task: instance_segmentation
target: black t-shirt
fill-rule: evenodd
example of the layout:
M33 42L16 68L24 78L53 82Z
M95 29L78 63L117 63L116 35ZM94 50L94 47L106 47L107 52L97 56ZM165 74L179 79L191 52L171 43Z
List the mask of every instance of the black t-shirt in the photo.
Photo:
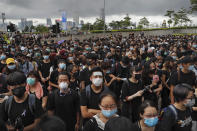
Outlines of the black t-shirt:
M181 80L178 80L178 75L179 73L177 72L173 73L170 81L172 83L170 84L176 86L178 84L184 83L188 84L192 86L195 86L196 77L194 72L192 71L187 72L189 73L183 73L180 69L180 76L179 79Z
M58 83L57 84L58 80L58 74L59 74L58 70L53 70L55 71L52 71L50 78L50 82L52 82L52 83L57 85Z
M132 131L142 131L141 128L139 121L135 123L132 123Z
M6 80L6 75L2 74L1 76L0 74L0 94L8 92Z
M8 111L5 111L5 101L2 105L2 107L0 113L0 117L6 122L8 122L8 118L13 126L15 122L17 117L21 117L22 119L23 125L26 126L27 126L33 123L35 119L39 118L44 112L42 108L42 104L40 100L36 99L35 108L34 114L32 114L29 108L29 106L28 102L29 96L28 97L23 103L16 103L14 99L13 98L12 105L10 111L10 116L8 116Z
M1 74L3 70L6 66L6 64L2 64L0 61L0 72Z
M167 108L164 113L156 128L156 131L191 131L192 124L191 109L188 108L184 111L182 111L176 108L177 114L178 114L177 117L178 117L176 121L175 116L175 115L171 109Z
M76 115L78 111L79 113L79 102L80 102L78 94L74 91L75 90L70 89L70 92L64 95L61 95L59 90L56 91L49 95L48 99L47 108L49 110L53 110L58 117L59 117L66 123L68 130L69 130L75 127L73 127L76 123Z
M138 83L134 83L129 80L127 81L129 82L124 82L122 88L122 96L121 94L122 99L126 99L126 97L133 95L139 91L143 89L143 85L142 81L138 81ZM142 97L137 97L135 98L131 101L129 102L133 108L134 107L139 106L141 103Z
M45 63L42 61L39 66L38 69L40 72L41 70L42 75L44 78L48 77L50 72L50 68L52 65L52 63L51 62L47 63Z
M197 111L193 111L192 114L192 119L193 121L197 121ZM197 107L197 97L195 97L195 103L194 107Z
M86 88L82 90L80 98L80 106L87 106L88 109L95 109L100 110L99 105L99 101L100 95L104 92L108 91L109 90L105 90L103 86L103 88L101 92L99 93L95 93L92 89L91 87L90 90L90 96L86 95L86 90L87 86ZM88 119L86 119L85 118L84 123L88 121Z

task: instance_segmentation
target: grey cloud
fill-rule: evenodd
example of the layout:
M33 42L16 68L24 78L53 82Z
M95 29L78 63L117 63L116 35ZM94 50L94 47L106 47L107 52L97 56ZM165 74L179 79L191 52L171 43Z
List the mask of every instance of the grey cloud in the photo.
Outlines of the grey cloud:
M38 18L55 17L60 16L60 12L57 11L61 9L67 10L66 11L69 17L71 17L75 15L78 15L82 17L97 16L101 15L100 14L101 8L103 8L103 1L105 0L0 0L0 8L5 12L7 17L10 18L19 18L23 17ZM190 4L189 0L106 0L106 14L109 15L120 14L124 14L128 13L129 14L145 16L149 15L164 15L167 9L173 9L177 10L181 8L181 7L188 8L189 8Z

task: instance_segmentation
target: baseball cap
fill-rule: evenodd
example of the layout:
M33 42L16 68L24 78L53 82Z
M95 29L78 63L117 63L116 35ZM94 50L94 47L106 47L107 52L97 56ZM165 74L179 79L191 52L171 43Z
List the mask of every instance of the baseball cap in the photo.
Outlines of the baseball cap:
M6 60L6 64L9 65L11 63L15 63L15 60L13 58L9 58Z

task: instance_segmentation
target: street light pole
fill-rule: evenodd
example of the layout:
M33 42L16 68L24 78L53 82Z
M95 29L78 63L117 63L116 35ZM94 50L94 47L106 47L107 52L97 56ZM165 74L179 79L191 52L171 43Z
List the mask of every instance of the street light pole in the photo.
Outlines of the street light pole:
M103 33L105 33L105 0L104 1L104 13L103 11L104 15L103 18L104 16L103 20L104 22L103 29Z

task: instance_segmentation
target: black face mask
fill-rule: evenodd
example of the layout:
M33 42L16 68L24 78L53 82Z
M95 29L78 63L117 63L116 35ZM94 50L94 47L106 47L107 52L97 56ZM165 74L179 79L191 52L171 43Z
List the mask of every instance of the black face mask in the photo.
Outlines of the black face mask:
M141 74L135 74L135 78L136 80L140 80L141 78Z
M25 90L26 92L25 86L20 86L22 87L16 87L18 88L12 89L12 91L13 95L19 98L22 98L24 96Z

